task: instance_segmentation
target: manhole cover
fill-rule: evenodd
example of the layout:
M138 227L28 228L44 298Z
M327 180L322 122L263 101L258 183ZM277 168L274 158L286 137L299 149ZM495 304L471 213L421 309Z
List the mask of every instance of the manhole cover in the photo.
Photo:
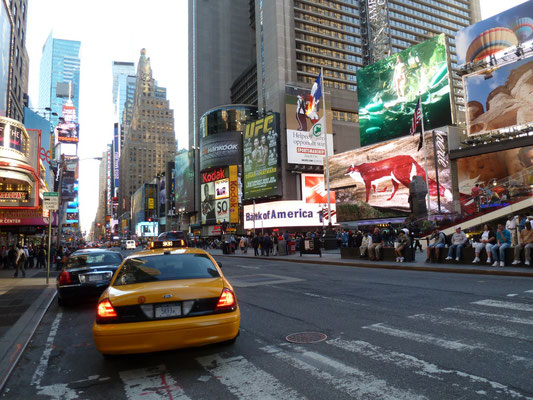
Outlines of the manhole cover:
M323 341L327 339L327 335L317 332L303 332L299 333L290 334L285 339L289 342L301 344L311 343L315 343Z

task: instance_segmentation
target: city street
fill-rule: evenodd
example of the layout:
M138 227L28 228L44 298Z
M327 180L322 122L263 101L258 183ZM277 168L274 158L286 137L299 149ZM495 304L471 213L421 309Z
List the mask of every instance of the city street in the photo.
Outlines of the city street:
M0 395L2 399L272 399L474 399L478 398L503 399L533 398L531 374L533 367L533 278L372 269L266 260L243 259L217 255L223 270L234 286L242 312L241 333L235 344L171 351L162 353L104 358L96 350L92 341L91 328L95 311L95 303L63 308L53 303ZM315 343L305 343L322 339L319 335L299 335L293 344L285 339L289 334L311 332L327 335L325 340Z

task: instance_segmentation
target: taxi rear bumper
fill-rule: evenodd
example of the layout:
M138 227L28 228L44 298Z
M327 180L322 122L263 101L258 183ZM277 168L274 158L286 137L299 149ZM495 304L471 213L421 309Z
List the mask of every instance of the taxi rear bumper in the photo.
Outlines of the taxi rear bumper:
M141 322L108 324L93 324L93 337L97 350L104 354L118 354L143 353L198 346L231 340L238 336L240 323L240 311L238 307L234 312L195 317Z

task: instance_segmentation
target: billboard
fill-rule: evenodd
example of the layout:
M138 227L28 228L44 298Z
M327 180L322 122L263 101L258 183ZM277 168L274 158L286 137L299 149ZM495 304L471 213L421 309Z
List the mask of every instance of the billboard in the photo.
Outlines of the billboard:
M457 58L457 64L460 65L482 59L505 49L533 39L533 2L527 1L522 4L482 21L458 31L455 38Z
M56 135L56 142L69 143L79 143L79 125L74 122L61 122L55 127Z
M357 71L357 84L359 107L360 138L361 146L364 146L408 135L417 101L420 93L423 111L424 125L426 130L452 124L452 118L450 98L450 85L447 56L447 48L445 35L441 34L431 39L402 51Z
M11 22L4 2L0 2L0 116L7 116L7 110L8 84L9 76L9 64L11 45Z
M230 219L230 223L239 223L240 220L239 215L239 187L238 166L236 165L230 165L229 168L229 185Z
M215 182L215 198L216 200L225 198L229 197L229 178L227 179L223 179L219 181Z
M328 201L327 194L327 189L325 183L324 174L301 174L302 195L302 199L307 203L319 203L327 205ZM330 189L330 201L333 205L335 202L335 192Z
M114 175L113 173L114 181L114 191L113 196L116 197L118 196L119 182L119 166L120 146L119 131L119 127L118 123L115 123L114 126L113 152L113 167Z
M183 209L187 212L191 212L195 210L194 203L194 190L195 186L194 179L195 175L194 160L194 150L187 150L189 151L184 151L175 156L174 170L175 200L176 209Z
M466 76L464 79L467 105L467 126L469 135L483 134L495 129L510 127L533 122L533 109L531 101L531 94L533 90L533 81L530 77L533 73L533 58L529 57L503 66L487 73Z
M327 130L321 129L319 133L316 129L312 129L313 125L319 121L324 115L324 108L321 103L321 98L316 104L312 101L311 90L286 86L286 94L285 98L286 110L287 144L287 153L288 163L296 164L315 165L323 165L325 153L325 132L330 133L327 136L328 154L333 156L332 113L330 104L326 103L326 112Z
M215 204L216 222L217 223L230 222L230 205L229 198L227 198L220 200L216 200Z
M138 237L154 237L158 236L159 232L158 231L158 222L140 222L136 224L136 228L135 231Z
M279 113L273 113L245 125L245 129L243 141L243 171L244 199L248 200L281 195L280 166L281 158L280 160Z
M330 187L335 190L338 221L349 221L400 216L410 212L409 197L409 185L414 175L425 177L424 149L418 150L419 135L401 138L335 155L330 159ZM439 211L439 199L441 212L452 212L451 182L447 144L448 140L446 131L436 129L434 142L432 132L426 132L425 139L428 154L427 161L429 179L428 181L431 209L434 213Z
M320 204L314 203L306 203L300 200L293 201L281 201L264 203L244 206L244 229L248 230L253 229L291 227L315 227L327 225L329 221L322 218L322 208ZM333 214L332 224L336 224L336 216ZM332 211L335 211L335 204L332 204Z
M242 136L241 132L224 132L207 136L200 139L200 170L203 170L215 167L237 164L242 164Z
M459 192L461 196L463 211L474 211L469 207L473 206L471 199L473 186L478 183L483 192L481 207L488 207L492 204L501 202L505 195L508 200L526 195L530 196L533 183L533 146L524 146L524 147L506 150L458 159L457 164L457 170L459 186ZM500 186L502 180L506 182L505 186Z

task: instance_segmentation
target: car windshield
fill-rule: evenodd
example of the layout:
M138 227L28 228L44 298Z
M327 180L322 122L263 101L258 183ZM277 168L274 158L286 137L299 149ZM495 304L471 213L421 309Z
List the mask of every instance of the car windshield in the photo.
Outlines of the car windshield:
M108 265L119 265L122 261L122 257L117 253L90 253L86 254L72 255L67 261L66 268L75 268L90 267Z
M127 259L122 267L119 271L114 283L115 286L147 282L190 279L221 277L220 274L208 256L204 254L168 254L143 257L135 257Z
M158 236L158 240L169 240L167 241L176 240L185 239L186 237L184 232L180 231L172 231L168 232L164 232Z

